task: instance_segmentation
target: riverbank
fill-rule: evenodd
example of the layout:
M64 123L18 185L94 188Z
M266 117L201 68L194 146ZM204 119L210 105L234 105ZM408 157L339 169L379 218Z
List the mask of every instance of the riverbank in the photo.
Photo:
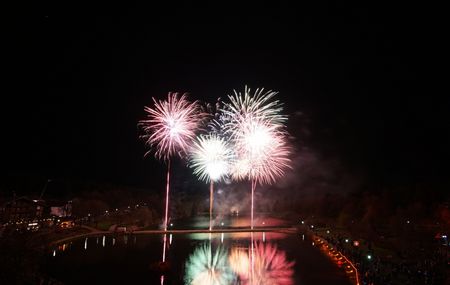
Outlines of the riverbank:
M448 266L446 257L439 246L435 246L433 250L426 255L421 251L416 248L412 247L408 255L397 254L396 250L392 248L381 247L380 245L363 239L354 237L343 229L320 228L311 230L312 234L318 236L350 259L359 270L362 284L376 284L393 285L416 284L445 284L448 280Z

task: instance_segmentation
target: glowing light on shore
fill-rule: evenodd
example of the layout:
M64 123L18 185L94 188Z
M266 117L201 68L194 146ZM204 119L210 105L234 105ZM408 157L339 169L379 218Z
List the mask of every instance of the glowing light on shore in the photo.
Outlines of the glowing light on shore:
M213 251L210 243L205 243L197 248L188 259L186 263L186 274L184 280L185 284L194 285L223 285L232 284L235 279L235 276L228 264L228 252L224 247L220 246L215 250Z

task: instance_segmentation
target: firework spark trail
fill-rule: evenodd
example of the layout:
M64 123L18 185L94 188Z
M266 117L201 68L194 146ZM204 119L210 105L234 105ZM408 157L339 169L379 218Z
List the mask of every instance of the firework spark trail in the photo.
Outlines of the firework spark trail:
M252 127L243 129L236 142L238 151L249 163L249 166L246 175L251 181L251 230L254 226L254 195L257 184L271 184L275 182L277 178L283 176L285 169L290 167L290 151L285 141L285 133L278 130L278 127L270 126L266 124L257 122L259 123L252 123ZM242 177L242 172L238 172L239 173L231 176L233 177Z
M191 167L194 168L194 173L198 176L200 180L210 181L210 223L209 230L212 230L212 215L213 203L214 181L217 181L223 178L228 172L233 154L226 141L215 134L210 134L206 136L199 136L193 145L190 157L191 163Z
M277 100L272 99L277 93L272 91L264 92L263 89L257 89L253 95L249 88L245 87L244 95L235 91L233 95L228 96L230 102L225 102L219 111L218 119L213 121L212 125L218 125L217 129L221 129L224 134L229 137L233 143L237 153L236 162L231 168L232 178L236 180L250 179L251 183L251 228L253 229L254 195L257 184L271 184L284 174L285 169L290 167L290 149L287 145L286 139L287 135L284 123L288 118L281 114L282 108L282 104Z
M163 101L152 98L154 104L154 108L148 107L144 109L147 113L147 119L140 121L138 125L143 129L144 135L141 136L150 148L146 155L150 153L154 147L155 150L155 157L167 161L167 172L165 205L164 224L164 231L167 231L169 202L170 180L170 157L176 155L183 157L187 152L191 142L195 137L195 133L199 126L199 124L202 119L198 102L189 102L187 99L187 94L183 94L180 98L178 93L169 93L167 99ZM164 235L163 254L163 262L165 261L166 239Z
M168 213L168 206L170 182L170 157L176 154L181 157L187 153L191 142L195 137L195 132L198 128L201 118L199 106L198 102L189 102L185 93L179 98L179 93L169 93L167 100L163 101L152 98L154 103L154 108L145 107L148 116L148 120L143 120L139 123L142 127L145 133L142 137L145 139L147 144L156 149L155 154L156 157L168 161L165 211L164 230L167 231ZM150 153L150 149L146 154Z
M186 263L186 267L185 284L196 285L202 285L206 284L215 285L224 285L233 284L235 276L228 263L228 252L225 248L220 246L214 251L213 251L210 243L205 243L195 250Z

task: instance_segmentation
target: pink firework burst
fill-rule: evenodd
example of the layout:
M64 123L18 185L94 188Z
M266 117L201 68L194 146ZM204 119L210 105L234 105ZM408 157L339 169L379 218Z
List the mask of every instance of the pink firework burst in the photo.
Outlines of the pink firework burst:
M233 96L228 96L231 102L223 103L218 119L212 124L219 125L224 134L228 136L231 142L235 145L236 155L235 165L231 167L232 177L235 179L243 179L248 178L251 182L251 227L253 230L254 198L254 194L257 184L271 184L284 174L285 169L290 167L290 150L286 142L287 134L284 123L288 118L281 114L282 108L282 104L277 100L272 99L277 93L272 91L264 92L263 89L257 89L253 95L246 86L244 95L235 91Z
M152 98L154 103L154 107L145 107L148 119L140 121L140 124L145 133L142 137L146 140L146 144L156 148L155 155L157 158L167 160L172 156L178 154L181 158L186 154L192 141L194 140L196 131L202 118L200 111L199 105L197 101L193 102L188 101L186 92L180 98L179 93L169 93L167 100L162 101Z
M270 124L261 120L254 119L252 120L247 120L240 128L236 135L235 142L237 152L239 158L236 164L233 168L232 177L235 179L241 179L246 177L255 182L261 184L271 184L275 182L277 178L283 176L285 169L290 167L290 149L286 142L286 134L279 125Z
M154 103L154 107L144 107L147 114L147 119L139 122L145 133L142 137L145 139L147 144L156 148L155 155L158 158L167 161L166 195L165 199L164 230L167 231L169 212L170 172L170 157L177 154L182 158L187 152L191 143L195 137L195 133L203 117L201 114L199 105L197 101L191 103L187 99L187 94L183 94L180 98L178 93L169 93L167 100L162 101L152 98ZM162 261L165 262L166 250L166 235L164 235ZM150 149L146 154L150 153Z
M231 102L225 102L220 110L219 119L213 122L230 140L235 147L236 155L235 161L231 168L231 174L233 179L237 180L248 179L256 183L263 184L270 184L283 175L286 168L290 168L290 149L287 144L287 134L284 123L287 119L286 115L281 114L282 109L282 105L278 100L274 100L274 96L278 93L271 91L265 92L264 89L257 89L253 94L249 88L245 87L244 94L234 91L234 95L227 96Z

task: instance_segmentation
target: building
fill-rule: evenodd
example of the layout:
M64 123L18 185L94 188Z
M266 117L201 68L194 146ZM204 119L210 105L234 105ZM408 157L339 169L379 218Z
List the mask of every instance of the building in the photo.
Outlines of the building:
M2 223L27 222L42 218L44 214L45 201L41 200L36 200L30 199L26 197L20 197L7 202L0 207L0 220Z
M72 215L72 201L68 201L68 202L62 205L61 204L63 203L54 203L48 202L50 209L50 214L51 216L55 216L60 218L65 217L71 217Z

